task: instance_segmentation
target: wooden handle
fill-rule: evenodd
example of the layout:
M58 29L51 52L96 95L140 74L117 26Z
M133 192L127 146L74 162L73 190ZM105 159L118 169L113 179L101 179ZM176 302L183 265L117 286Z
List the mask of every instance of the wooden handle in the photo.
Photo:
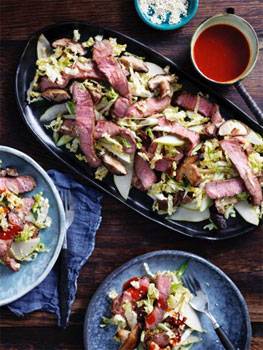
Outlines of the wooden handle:
M68 281L68 277L67 256L67 249L62 249L60 255L60 262L59 260L60 265L59 284L59 291L60 313L61 318L60 322L60 326L64 329L67 327L68 321L68 308L69 298Z
M234 84L237 90L246 103L249 108L256 118L260 125L263 125L263 113L262 111L254 100L241 82L238 82Z
M217 327L219 328L215 328L215 330L218 336L221 341L222 344L226 350L236 350L235 346L233 344L230 339L229 339L227 335L221 327Z

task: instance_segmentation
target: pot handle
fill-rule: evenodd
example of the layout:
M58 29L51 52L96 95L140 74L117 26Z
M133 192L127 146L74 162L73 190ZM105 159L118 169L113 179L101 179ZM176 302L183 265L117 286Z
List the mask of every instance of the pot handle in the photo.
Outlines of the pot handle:
M246 103L249 108L254 115L256 119L260 125L263 125L263 113L255 101L251 96L245 87L241 82L238 82L234 84L235 87L243 99Z

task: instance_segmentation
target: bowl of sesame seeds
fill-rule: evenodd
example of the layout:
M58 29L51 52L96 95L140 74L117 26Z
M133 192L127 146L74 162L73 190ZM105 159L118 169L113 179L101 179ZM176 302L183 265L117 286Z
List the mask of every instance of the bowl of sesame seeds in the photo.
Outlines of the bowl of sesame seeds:
M135 0L135 7L138 14L141 19L148 25L155 29L162 30L172 30L180 28L186 24L194 17L196 13L198 8L199 0Z

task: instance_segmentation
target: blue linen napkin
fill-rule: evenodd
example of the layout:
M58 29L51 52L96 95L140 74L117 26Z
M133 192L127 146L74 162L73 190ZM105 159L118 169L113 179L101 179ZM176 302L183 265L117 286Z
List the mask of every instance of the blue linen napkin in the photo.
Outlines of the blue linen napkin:
M102 197L101 193L94 189L86 187L77 182L70 176L51 169L48 173L58 189L70 189L74 201L75 211L75 215L74 220L67 233L68 262L69 298L68 303L70 308L74 301L77 289L77 281L81 268L86 262L93 251L95 246L95 238L96 232L99 227L101 220L101 205ZM43 282L27 294L18 300L8 305L9 309L18 316L23 316L28 313L39 310L55 313L58 321L58 325L60 325L60 314L58 290L58 268L57 263Z

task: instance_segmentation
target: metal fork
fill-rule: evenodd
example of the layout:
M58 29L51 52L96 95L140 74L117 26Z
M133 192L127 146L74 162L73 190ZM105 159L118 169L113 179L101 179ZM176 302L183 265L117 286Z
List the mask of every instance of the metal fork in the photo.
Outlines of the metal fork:
M225 332L222 328L217 322L213 315L209 312L209 303L207 295L202 289L201 285L195 277L189 274L182 278L184 284L191 292L195 296L191 299L190 304L195 310L203 313L207 315L211 322L214 328L216 333L221 341L221 342L225 349L230 350L237 350Z
M69 317L69 307L68 303L69 299L68 280L68 268L67 245L67 231L71 225L74 219L74 205L71 193L69 189L64 189L59 191L63 204L65 213L65 236L62 249L60 255L60 264L59 287L59 294L60 308L61 318L60 325L64 330L67 326Z

